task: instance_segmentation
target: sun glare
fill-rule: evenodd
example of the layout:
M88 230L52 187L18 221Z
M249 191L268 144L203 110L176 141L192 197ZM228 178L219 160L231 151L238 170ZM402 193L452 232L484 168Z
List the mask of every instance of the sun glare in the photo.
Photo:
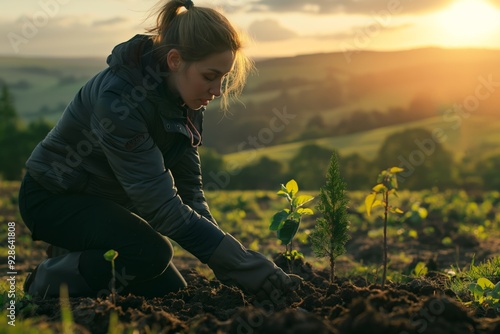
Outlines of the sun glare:
M500 20L500 12L493 6L481 0L458 0L448 8L438 14L437 18L442 29L446 36L454 40L455 44L460 44L460 41L465 42L469 42L476 38L480 39L494 32L498 28Z

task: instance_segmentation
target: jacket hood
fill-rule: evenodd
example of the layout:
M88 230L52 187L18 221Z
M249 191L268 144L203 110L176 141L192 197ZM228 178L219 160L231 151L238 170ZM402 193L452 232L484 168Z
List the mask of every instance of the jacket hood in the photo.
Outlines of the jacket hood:
M151 50L152 46L152 41L151 36L143 35L136 35L129 40L119 44L114 47L111 54L107 59L107 63L111 68L115 68L119 66L125 66L133 68L136 68L140 66L143 53L144 49L148 49Z
M138 34L129 40L119 44L113 48L112 52L107 59L107 63L111 70L118 76L130 83L135 89L146 90L149 100L157 105L163 113L167 112L169 117L182 117L182 109L183 102L178 93L168 89L167 80L169 74L167 66L162 64L154 50L154 48L152 36Z

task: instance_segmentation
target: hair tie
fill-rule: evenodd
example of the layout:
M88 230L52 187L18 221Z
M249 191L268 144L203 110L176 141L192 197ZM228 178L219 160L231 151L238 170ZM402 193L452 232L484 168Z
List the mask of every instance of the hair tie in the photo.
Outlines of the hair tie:
M188 10L190 10L193 6L194 5L192 1L193 0L186 0L184 3L184 7Z

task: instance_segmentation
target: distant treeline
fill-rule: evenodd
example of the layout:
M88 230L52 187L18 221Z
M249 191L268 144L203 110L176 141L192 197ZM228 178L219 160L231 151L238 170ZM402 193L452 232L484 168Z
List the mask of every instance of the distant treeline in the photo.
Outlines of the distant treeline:
M12 96L7 86L5 85L1 87L0 98L0 178L8 180L20 180L24 166L27 159L38 142L43 139L50 130L53 125L41 119L26 124L20 119L15 110Z
M389 135L381 146L375 159L369 160L357 154L340 156L341 174L349 190L368 190L376 181L376 177L381 170L395 166L401 166L406 170L398 175L400 189L414 190L431 189L443 190L456 188L472 190L500 190L500 155L490 157L480 161L466 159L455 161L452 153L447 150L433 137L432 133L425 129L416 128ZM208 190L228 190L279 189L279 185L293 178L300 184L303 189L318 190L325 182L327 168L333 151L315 144L308 144L303 146L291 160L285 163L266 157L235 170L230 164L226 165L222 157L213 149L201 148L202 167L205 185Z

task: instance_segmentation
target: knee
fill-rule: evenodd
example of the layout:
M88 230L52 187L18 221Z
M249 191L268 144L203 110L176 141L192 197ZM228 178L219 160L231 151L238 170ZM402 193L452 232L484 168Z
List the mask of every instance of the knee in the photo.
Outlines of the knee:
M141 257L143 257L143 275L148 278L152 278L162 274L171 262L173 255L173 247L166 237L159 236L154 242L150 242L141 249Z

